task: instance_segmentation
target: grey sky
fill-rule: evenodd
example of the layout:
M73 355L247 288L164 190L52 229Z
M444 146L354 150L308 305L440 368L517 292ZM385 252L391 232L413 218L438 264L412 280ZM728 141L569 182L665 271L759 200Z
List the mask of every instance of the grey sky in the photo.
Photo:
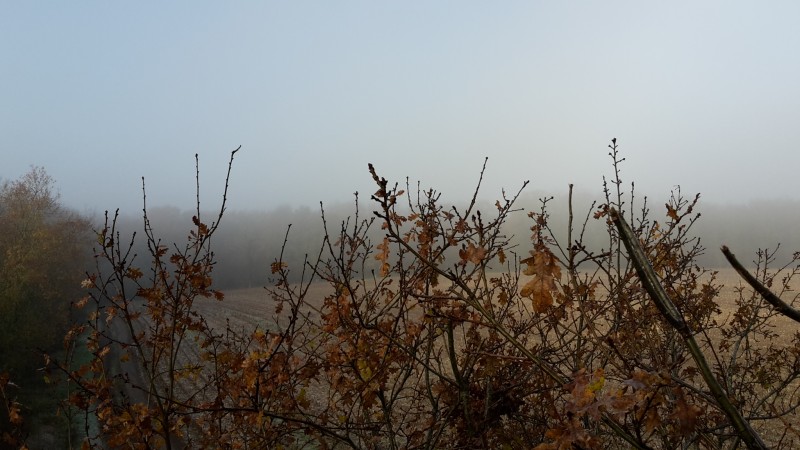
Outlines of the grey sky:
M496 198L502 185L513 191L527 178L535 189L562 191L571 181L584 190L597 190L601 175L610 173L606 145L616 136L627 158L624 181L635 179L641 190L664 197L676 183L714 203L770 197L797 197L800 136L800 2L777 2L478 2L195 2L5 2L0 5L0 177L16 178L32 164L44 166L57 180L65 202L81 210L139 209L141 175L146 177L151 204L172 204L188 209L193 203L194 152L200 153L206 203L216 202L229 151L242 144L234 169L230 204L235 208L263 209L285 204L347 201L356 189L367 195L374 190L365 166L371 161L387 179L410 177L444 192L449 199L468 197L485 155L490 157L483 197Z

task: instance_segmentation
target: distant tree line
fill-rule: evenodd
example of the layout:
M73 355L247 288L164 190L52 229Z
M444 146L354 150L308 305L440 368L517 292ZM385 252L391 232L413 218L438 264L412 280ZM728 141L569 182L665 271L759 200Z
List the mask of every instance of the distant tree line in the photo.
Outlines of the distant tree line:
M307 256L312 262L320 250L324 234L320 217L321 210L302 206L285 205L266 211L231 211L226 213L225 224L214 237L213 248L218 263L215 268L215 282L221 289L260 287L268 283L270 263L278 256L287 233L292 244L284 250L283 260L291 263L292 267L300 267ZM697 257L697 262L707 268L723 268L728 266L719 248L724 242L735 242L741 255L755 255L759 249L775 249L779 244L782 251L777 257L790 257L792 249L800 248L800 234L793 232L800 221L800 200L770 200L728 205L704 202L702 196L697 204L703 216L695 226L695 232L707 250ZM519 248L523 248L530 236L530 225L527 212L540 210L545 199L552 232L560 239L564 239L568 216L566 187L564 193L523 193L518 201L520 210L509 215L504 231ZM188 230L186 226L193 213L176 207L156 207L149 211L151 223L165 242L178 242L186 237ZM607 229L590 220L583 236L587 248L598 251L608 244ZM324 206L329 225L338 226L353 212L352 202ZM583 221L594 200L590 195L576 191L573 200L574 211L582 211L583 216L573 219ZM141 228L141 218L123 214L119 225L123 233ZM654 204L648 199L648 206L656 211L666 211L664 204ZM478 207L484 211L493 208L490 201L479 202ZM136 248L136 254L143 255L146 250L142 244ZM372 238L379 239L381 233L373 230ZM744 260L745 265L751 264L751 260Z

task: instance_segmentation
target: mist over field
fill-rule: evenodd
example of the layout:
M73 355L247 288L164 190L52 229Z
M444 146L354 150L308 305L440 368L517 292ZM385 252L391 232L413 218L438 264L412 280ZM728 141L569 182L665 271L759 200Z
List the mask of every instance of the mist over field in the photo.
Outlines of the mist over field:
M215 285L224 289L257 287L270 284L269 265L280 256L284 240L288 237L282 259L288 263L295 276L299 277L305 261L313 264L320 252L325 234L319 205L315 207L285 205L271 209L231 209L226 212L219 231L213 241L213 248L219 260L214 272ZM776 264L789 261L793 252L800 251L800 235L795 231L800 219L800 200L753 201L739 204L717 204L704 202L702 195L695 210L701 215L692 228L690 235L698 237L707 251L697 260L705 268L729 268L719 248L727 244L745 265L751 265L759 249L779 250L776 256ZM533 223L527 212L540 212L541 199L553 197L547 203L550 228L562 244L566 241L568 189L561 192L546 192L529 189L522 192L516 204L520 211L513 213L505 229L515 245L517 254L525 259L531 249L530 227ZM573 197L574 225L577 233L586 220L585 242L588 248L598 252L609 247L604 219L594 219L593 214L603 202L601 195L592 196L585 190L575 190ZM190 209L160 206L149 209L148 216L155 231L166 242L183 242L192 226L191 221L194 211ZM335 238L345 220L352 226L356 211L355 197L349 202L323 204L329 233ZM669 200L669 193L646 198L651 218L663 223L667 220L665 203ZM119 225L124 234L133 231L141 233L142 221L141 214L124 213ZM366 195L359 195L359 220L370 220L377 205ZM494 202L501 199L499 193L496 199L489 200L485 194L479 198L478 207L487 218L496 213ZM442 193L443 203L464 209L467 200L450 201L449 193ZM371 235L373 244L377 246L383 235L378 223L374 223ZM204 208L201 215L206 222L215 219L218 211ZM635 209L639 214L645 196L635 192ZM686 200L694 199L694 194L683 191ZM138 247L141 255L147 254L143 247ZM208 198L207 207L216 200Z

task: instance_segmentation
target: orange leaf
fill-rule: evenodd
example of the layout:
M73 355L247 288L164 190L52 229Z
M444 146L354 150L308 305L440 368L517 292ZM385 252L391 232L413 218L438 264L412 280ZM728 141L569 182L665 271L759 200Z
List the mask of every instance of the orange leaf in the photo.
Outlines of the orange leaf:
M14 403L12 403L9 410L9 420L11 424L18 426L23 423L23 419L20 414L20 410L18 406Z
M475 246L471 241L466 248L459 249L459 255L463 261L468 261L474 264L479 264L486 257L487 251L483 247L479 247Z
M653 432L654 429L661 425L661 420L657 411L654 407L647 410L645 421L645 430L648 434Z
M271 264L271 273L274 274L288 267L288 264L284 262L280 261L276 261L272 263Z
M676 209L672 207L668 204L665 204L665 205L667 209L667 216L671 218L673 220L677 222L680 218L678 214Z
M522 261L526 266L522 272L526 275L534 277L524 285L520 293L524 297L530 298L533 302L534 310L538 313L542 313L553 304L553 294L557 289L556 279L560 279L561 272L555 257L550 251L545 248L540 248L539 250L530 252L533 256Z
M677 396L677 401L675 409L672 415L677 420L679 432L683 435L691 434L696 428L698 419L702 413L702 409L696 405L688 403L685 395L681 390Z
M386 237L384 237L383 242L375 247L380 251L376 254L375 259L381 262L381 276L387 276L389 272L389 266L388 262L389 256L389 239Z
M546 283L546 281L541 278L535 278L530 281L522 288L521 293L522 296L530 298L533 302L534 312L541 313L547 310L553 303L552 295Z

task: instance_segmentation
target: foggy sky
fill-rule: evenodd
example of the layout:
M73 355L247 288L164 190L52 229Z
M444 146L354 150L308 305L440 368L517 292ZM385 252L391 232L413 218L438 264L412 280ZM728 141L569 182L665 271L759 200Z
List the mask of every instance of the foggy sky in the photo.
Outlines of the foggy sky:
M610 169L606 145L616 136L626 159L623 181L637 181L637 189L664 197L675 184L717 203L774 198L798 198L800 157L800 59L798 55L800 2L467 2L177 2L145 4L85 1L81 2L3 2L0 8L0 178L15 179L33 165L43 166L56 178L64 203L81 211L141 209L141 176L146 178L149 204L191 208L194 203L194 154L199 152L203 200L210 209L218 200L230 150L243 145L235 163L229 203L234 210L348 201L356 190L366 197L375 190L365 166L372 161L383 176L401 182L407 175L454 198L470 196L485 156L490 157L482 196L497 199L501 186L513 191L529 178L534 189L564 192L568 183L595 193Z

